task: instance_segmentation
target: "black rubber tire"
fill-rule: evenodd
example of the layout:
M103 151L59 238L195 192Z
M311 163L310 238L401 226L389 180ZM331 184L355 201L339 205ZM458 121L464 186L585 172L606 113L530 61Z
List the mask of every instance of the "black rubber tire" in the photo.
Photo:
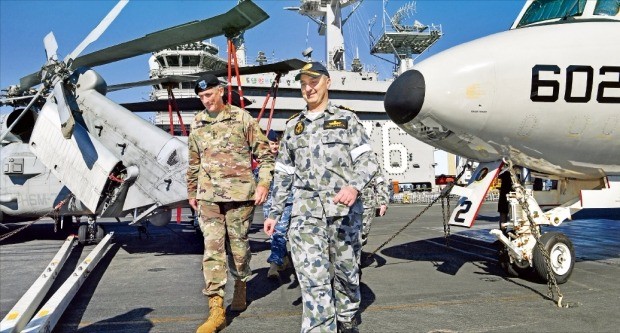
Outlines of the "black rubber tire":
M540 241L550 257L551 263L551 267L557 283L560 284L567 282L573 270L575 262L575 254L573 244L567 236L559 232L549 232L544 234L540 237ZM540 250L537 244L533 251L533 266L539 278L548 283L547 270L544 256Z
M508 251L504 246L498 252L498 258L500 266L509 277L522 277L526 273L530 272L530 267L523 268L516 264L510 262L510 259Z
M97 229L95 237L95 242L98 243L105 237L105 231L103 227L98 225L97 224Z
M78 228L78 242L82 245L86 245L88 241L88 224L84 223L81 223Z

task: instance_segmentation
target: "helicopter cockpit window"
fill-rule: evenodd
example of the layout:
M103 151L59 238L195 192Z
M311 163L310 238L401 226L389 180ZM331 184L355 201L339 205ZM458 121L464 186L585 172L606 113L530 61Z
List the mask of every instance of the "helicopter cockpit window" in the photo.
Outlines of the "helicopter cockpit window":
M595 9L594 10L594 15L614 16L618 15L620 7L620 0L599 0L596 5Z
M554 19L578 16L582 15L587 0L539 0L533 2L528 9L527 9L517 27L522 27L530 24Z

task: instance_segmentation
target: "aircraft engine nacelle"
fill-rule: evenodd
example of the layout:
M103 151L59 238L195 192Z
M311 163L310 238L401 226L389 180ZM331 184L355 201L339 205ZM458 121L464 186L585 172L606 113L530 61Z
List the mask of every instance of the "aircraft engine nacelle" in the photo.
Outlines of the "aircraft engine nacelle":
M150 216L148 219L150 223L158 227L161 227L166 225L171 221L172 217L172 211L168 209L167 209Z
M36 121L36 113L31 110L26 112L19 121L6 136L2 141L11 142L26 142L28 141L33 128ZM16 110L2 117L0 128L0 133L5 133L10 126L15 122L21 113L22 113L23 109L16 109Z

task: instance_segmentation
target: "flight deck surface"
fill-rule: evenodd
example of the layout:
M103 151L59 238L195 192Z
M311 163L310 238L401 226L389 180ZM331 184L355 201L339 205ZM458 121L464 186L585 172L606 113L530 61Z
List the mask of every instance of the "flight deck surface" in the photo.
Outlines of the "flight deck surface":
M620 298L620 217L617 210L593 214L582 214L554 229L568 235L574 244L577 260L573 273L568 282L560 286L567 308L558 308L547 296L548 286L532 277L510 279L499 266L493 237L487 232L497 225L496 203L484 203L473 229L452 228L447 247L442 224L441 207L438 203L378 252L371 264L363 269L361 283L362 299L360 332L616 332L620 324L617 308ZM204 285L201 271L202 239L187 220L188 213L183 213L183 222L162 227L148 226L148 235L139 235L135 227L105 219L100 220L108 232L114 231L112 245L82 286L55 328L55 332L193 332L208 316L207 298L200 293ZM250 233L253 275L248 284L249 305L245 313L228 312L228 326L223 332L299 332L302 308L299 287L292 270L282 272L280 281L267 279L269 244L262 230L262 210L257 209ZM53 223L44 219L2 243L0 247L0 315L4 316L36 279L63 243L63 237L53 233ZM392 205L386 216L374 220L370 237L363 253L371 252L419 213L424 205ZM56 290L95 245L76 246L51 290ZM226 301L228 307L232 296L232 283L228 285Z

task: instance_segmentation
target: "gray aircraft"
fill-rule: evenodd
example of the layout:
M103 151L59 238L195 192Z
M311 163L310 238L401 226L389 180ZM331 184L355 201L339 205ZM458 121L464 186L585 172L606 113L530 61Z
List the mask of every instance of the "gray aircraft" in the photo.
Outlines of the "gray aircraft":
M118 217L134 213L132 224L148 219L153 225L164 225L170 221L172 208L183 206L187 199L185 173L187 166L187 148L186 144L106 97L107 85L104 79L90 68L186 43L202 40L223 34L230 37L255 26L268 18L267 14L250 0L242 2L224 14L159 31L134 40L80 56L81 52L101 35L129 1L121 0L78 47L62 59L58 59L58 46L52 32L43 39L47 58L41 70L22 78L19 85L8 87L6 98L0 102L16 106L15 110L2 118L0 140L2 144L1 158L0 223L17 222L53 214L59 226L64 229L72 216L89 215L89 223L81 225L78 232L80 242L102 239L104 232L102 227L97 225L95 217Z

